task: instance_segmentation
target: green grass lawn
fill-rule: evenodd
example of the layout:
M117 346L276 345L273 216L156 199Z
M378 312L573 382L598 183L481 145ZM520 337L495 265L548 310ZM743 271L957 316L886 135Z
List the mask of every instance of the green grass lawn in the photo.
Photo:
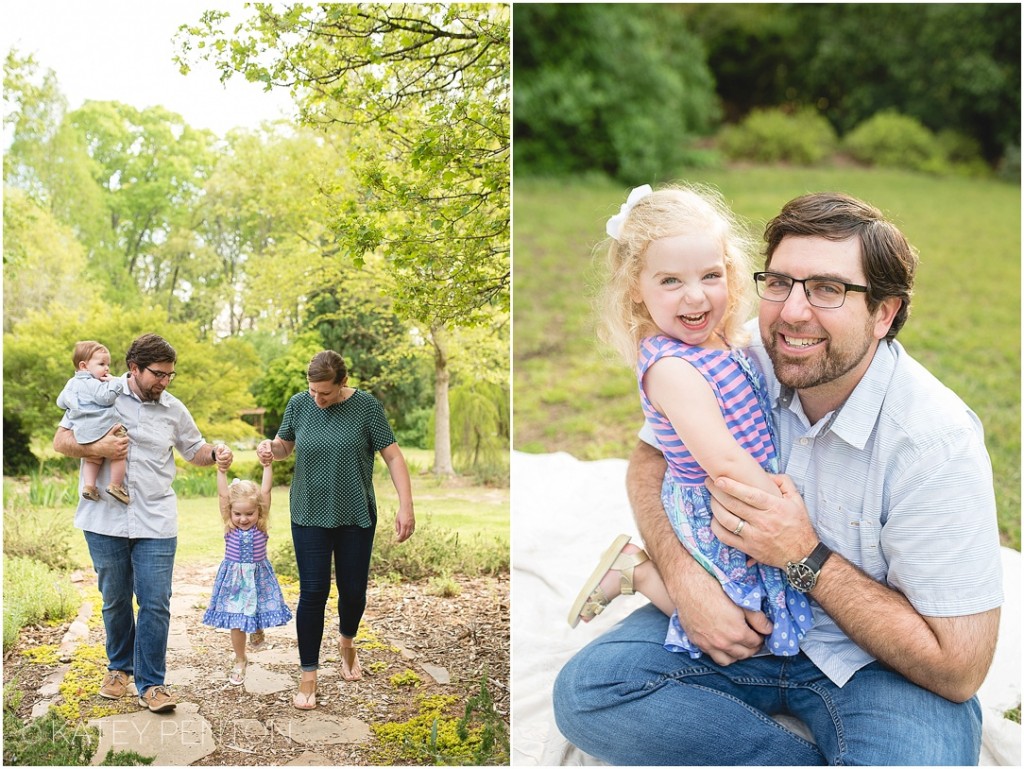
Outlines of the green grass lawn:
M716 185L736 211L749 220L758 233L786 201L806 192L837 190L858 196L878 206L899 225L921 256L910 319L898 337L908 351L965 400L981 417L993 466L1003 543L1020 549L1020 358L1021 202L1019 186L985 180L934 177L905 172L852 169L747 168L693 172L679 178ZM597 177L562 180L515 179L513 337L514 449L530 452L566 451L582 459L628 456L642 420L633 372L597 346L591 298L604 256L593 249L604 237L604 222L624 201L628 187Z

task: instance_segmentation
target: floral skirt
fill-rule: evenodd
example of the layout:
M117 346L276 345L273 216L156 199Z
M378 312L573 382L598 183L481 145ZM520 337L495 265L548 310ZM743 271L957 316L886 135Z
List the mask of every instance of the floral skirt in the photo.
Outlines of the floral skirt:
M710 494L704 486L678 483L666 475L662 490L662 500L676 534L687 550L704 568L717 578L732 601L742 608L764 612L773 625L773 630L765 641L765 650L780 656L791 656L799 653L799 642L814 624L808 596L790 587L782 570L760 564L747 565L748 555L737 549L724 544L712 533L711 522ZM670 620L665 645L669 651L688 652L693 659L701 657L701 651L688 639L675 612Z
M254 563L243 563L226 560L222 562L215 579L212 595L202 623L213 627L236 629L249 633L265 628L283 625L292 620L292 613L286 604L272 566L267 559Z

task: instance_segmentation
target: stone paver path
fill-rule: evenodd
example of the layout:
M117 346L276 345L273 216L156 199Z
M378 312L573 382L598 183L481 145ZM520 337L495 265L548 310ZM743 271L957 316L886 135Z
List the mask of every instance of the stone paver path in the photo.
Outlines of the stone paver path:
M267 629L263 649L248 652L249 663L244 684L236 688L226 681L231 656L229 632L204 627L201 620L216 568L198 573L200 584L175 583L172 599L166 682L181 700L176 709L163 715L141 710L95 719L89 723L100 730L101 739L92 764L99 764L110 750L131 751L154 758L154 766L188 766L225 747L226 764L232 755L260 753L254 746L274 741L276 765L336 765L325 753L326 746L363 743L372 737L369 725L358 718L327 713L323 707L306 713L290 707L298 673L294 620L284 627ZM359 684L342 684L337 668L337 655L325 657L322 652L320 675L320 702L340 691L358 692ZM252 696L253 709L262 708L259 717L221 718L217 712L216 695ZM83 640L82 628L89 618L86 610L65 637L66 652ZM420 669L439 684L447 684L450 676L444 667L420 663ZM62 670L43 686L55 695ZM208 660L212 654L219 664L198 667L196 658ZM415 654L394 643L402 659L415 658ZM328 630L325 634L325 650L332 648L335 641ZM237 700L231 700L235 711L239 710ZM137 696L132 683L129 696Z

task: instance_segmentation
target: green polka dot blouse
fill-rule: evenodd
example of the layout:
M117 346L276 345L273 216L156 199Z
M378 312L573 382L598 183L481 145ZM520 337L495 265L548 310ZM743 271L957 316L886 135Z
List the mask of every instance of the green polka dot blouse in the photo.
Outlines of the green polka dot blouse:
M377 512L372 480L375 454L396 441L380 402L368 393L357 389L348 399L321 410L307 392L296 394L288 402L278 434L282 440L295 443L295 470L290 492L291 521L299 525L332 528L343 525L355 525L365 528L376 525Z

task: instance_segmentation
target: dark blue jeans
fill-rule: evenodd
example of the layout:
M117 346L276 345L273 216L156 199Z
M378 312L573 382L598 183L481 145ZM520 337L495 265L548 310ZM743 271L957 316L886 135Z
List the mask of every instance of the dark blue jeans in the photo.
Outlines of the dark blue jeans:
M151 686L165 684L165 663L170 621L171 585L177 538L157 539L129 539L84 531L103 601L102 613L106 634L106 651L110 670L119 670L134 676L137 690L141 695ZM138 604L137 619L133 606L133 595Z
M333 528L302 526L292 523L292 535L300 581L300 595L296 613L296 626L301 668L304 672L318 669L320 648L323 636L326 606L330 591L333 559L338 593L339 630L343 636L355 638L365 608L370 563L375 527L344 526Z
M841 688L835 685L802 653L792 657L760 656L722 667L705 655L698 660L663 649L667 617L648 604L584 647L561 670L554 685L553 702L557 726L564 736L582 750L612 765L919 765L977 765L981 742L981 713L977 697L958 705L917 686L876 662L861 669ZM816 739L815 746L768 717L773 714L791 714L805 723Z

